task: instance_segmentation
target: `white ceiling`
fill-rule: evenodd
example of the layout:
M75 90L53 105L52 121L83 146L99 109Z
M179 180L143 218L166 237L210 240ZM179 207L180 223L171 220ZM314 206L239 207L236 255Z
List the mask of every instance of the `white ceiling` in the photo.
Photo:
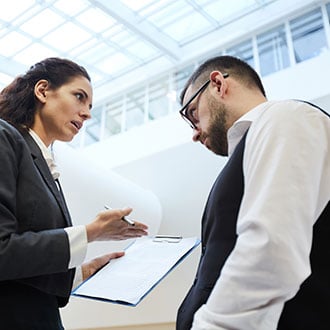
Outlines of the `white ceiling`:
M17 75L27 70L29 66L46 57L53 56L67 57L86 67L92 78L95 91L100 90L100 94L118 87L118 79L123 77L129 82L143 66L154 73L163 71L165 67L172 67L184 62L191 54L192 47L209 49L209 35L237 21L258 10L262 10L272 5L282 6L288 1L278 0L237 0L233 1L215 0L69 0L10 0L0 10L0 88L4 87ZM237 32L242 33L242 31L233 31L233 36ZM222 38L227 37L225 30ZM265 17L271 14L264 12Z

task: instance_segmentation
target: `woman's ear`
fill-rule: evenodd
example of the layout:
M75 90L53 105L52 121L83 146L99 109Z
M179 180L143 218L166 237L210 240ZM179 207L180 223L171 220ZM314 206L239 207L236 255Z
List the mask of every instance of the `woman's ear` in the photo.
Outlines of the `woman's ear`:
M35 85L34 89L34 93L36 97L41 103L45 103L46 101L46 94L49 88L49 83L47 80L41 79L43 80L39 80Z

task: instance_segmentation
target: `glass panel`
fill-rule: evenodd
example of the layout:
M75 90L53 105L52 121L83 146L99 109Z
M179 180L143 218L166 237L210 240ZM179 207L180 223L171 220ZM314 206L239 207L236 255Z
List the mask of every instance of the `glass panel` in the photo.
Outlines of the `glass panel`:
M126 95L126 130L128 130L132 128L133 127L138 126L144 123L144 115L145 93L145 88L141 88L143 89L138 89Z
M326 3L326 8L328 15L328 19L330 23L330 3L329 3L327 5Z
M297 62L300 62L316 56L320 54L322 50L326 48L326 40L325 33L323 25L321 8L320 8L291 21L290 26L292 32L292 36L294 49L295 58Z
M4 73L1 73L0 71L0 90L4 87L11 83L14 78L13 77L8 75Z
M156 55L159 54L159 51L146 43L140 40L137 40L130 43L130 44L125 47L127 51L131 52L130 53L135 55L136 57L141 59L142 60L146 60L151 57Z
M97 8L92 8L85 11L81 14L76 17L77 21L78 21L83 25L87 25L85 26L89 28L87 29L92 29L94 33L100 33L105 30L111 26L116 24L116 22L111 16L106 14L101 10ZM93 24L86 24L86 22L93 22Z
M330 24L330 2L326 4L326 8L327 14L328 24ZM328 37L328 45L327 43L328 47L329 49L329 45L330 41Z
M104 33L104 37L108 42L110 44L114 44L114 47L120 47L122 52L126 52L135 57L136 61L139 58L143 60L147 59L150 56L156 55L159 51L146 41L142 39L138 38L132 33L121 25L116 25L111 28Z
M104 42L98 41L96 40L98 39L94 39L87 42L90 46L86 48L84 43L81 48L80 46L79 48L81 53L79 55L78 53L75 49L72 53L77 53L78 58L87 63L93 64L98 61L109 55L111 53L115 53L115 49L110 47L109 45ZM82 52L81 50L83 46L85 48Z
M93 108L92 113L91 111L92 118L85 122L84 126L86 126L84 140L84 144L85 146L99 141L100 139L100 130L102 111L102 106L97 107Z
M6 1L6 3L2 3L1 9L0 12L0 20L7 22L10 22L27 11L31 5L32 6L35 2L35 0L17 0L13 1Z
M212 17L216 19L219 22L223 23L227 21L231 21L240 16L250 8L254 8L258 5L255 0L246 0L224 1L216 1L200 0L195 1Z
M121 0L124 4L134 11L139 11L141 10L149 12L152 11L156 11L160 8L167 5L168 2L170 2L169 0L163 1L165 0L141 0L137 1L127 0Z
M252 44L252 40L247 40L233 47L226 50L226 54L229 55L237 57L247 62L250 66L254 67L254 61Z
M174 74L173 82L176 93L176 101L179 107L180 105L180 95L188 79L192 73L194 69L194 65L190 65L186 67L179 71Z
M145 7L140 10L139 14L146 19L151 23L158 27L162 27L169 24L171 22L176 21L184 16L191 7L188 4L181 1L174 1L168 0L166 1L154 1L154 3L149 5Z
M149 91L149 119L153 120L163 116L169 113L169 94L168 77L163 77L165 78L161 79L155 83L150 84Z
M177 41L181 41L192 36L197 37L195 36L205 31L212 28L211 22L199 14L200 13L192 12L185 15L179 19L172 22L166 26L159 26L160 29L167 34L172 38Z
M23 24L21 25L21 29L26 32L32 35L36 38L39 38L43 36L47 33L60 25L60 24L64 22L64 18L54 13L54 12L49 9L45 9L33 17Z
M85 128L86 129L84 139L84 146L86 146L95 143L99 141L99 126L94 123Z
M64 24L60 27L44 37L43 40L46 44L47 43L52 46L56 45L59 49L63 51L67 51L85 42L93 36L81 28L77 25L70 22Z
M259 55L260 65L260 72L263 76L280 70L288 67L290 63L288 50L285 31L285 26L280 26L257 36L257 42Z
M127 69L134 64L134 62L124 54L119 52L106 56L103 60L99 62L95 65L97 69L99 69L102 73L102 71L107 74L114 74L119 72L124 69L128 70Z
M26 65L28 67L33 63L39 62L41 60L47 57L58 56L58 53L57 53L51 49L41 44L36 43L32 43L32 44L19 53L13 57L16 61Z
M109 136L119 134L122 130L121 126L122 122L123 107L124 101L124 96L120 96L110 100L109 102L106 106L106 110L105 127L104 138L108 137Z
M14 31L0 38L0 43L1 55L8 57L12 56L17 52L22 49L30 43L33 41L17 32Z
M148 17L146 11L141 12L142 16L146 15L146 19L164 33L168 34L173 39L177 41L181 41L186 38L193 36L194 38L204 30L212 27L212 23L198 10L195 10L194 6L181 1L173 1L155 11L148 14Z
M73 1L63 0L59 0L54 3L54 7L68 15L70 17L74 16L85 9L87 6L88 8L88 1L86 0L77 0Z

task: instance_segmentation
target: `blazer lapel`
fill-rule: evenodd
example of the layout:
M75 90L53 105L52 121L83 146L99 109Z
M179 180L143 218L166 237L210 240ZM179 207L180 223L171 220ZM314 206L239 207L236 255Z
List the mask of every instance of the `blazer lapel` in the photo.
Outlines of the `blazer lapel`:
M72 225L70 215L67 207L65 201L60 184L57 188L57 186L54 179L44 158L42 154L40 149L29 133L25 133L27 134L23 134L25 140L31 152L32 158L43 179L54 196L58 203L63 213L67 223L70 227Z

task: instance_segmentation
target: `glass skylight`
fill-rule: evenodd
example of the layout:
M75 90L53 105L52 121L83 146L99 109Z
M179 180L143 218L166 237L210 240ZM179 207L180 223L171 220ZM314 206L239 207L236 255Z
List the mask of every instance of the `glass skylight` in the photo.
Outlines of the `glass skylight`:
M86 67L92 78L96 97L106 97L103 93L97 94L98 88L106 86L118 88L125 85L117 84L116 80L127 76L127 81L134 80L132 73L139 71L141 67L150 66L153 74L162 73L167 70L165 66L178 64L185 59L183 45L187 46L194 39L205 37L209 33L222 26L225 22L240 17L246 13L274 2L281 2L285 0L236 0L231 2L219 0L120 0L113 1L97 0L10 0L2 7L0 13L0 90L17 75L28 69L32 64L50 56L56 56L69 58Z

